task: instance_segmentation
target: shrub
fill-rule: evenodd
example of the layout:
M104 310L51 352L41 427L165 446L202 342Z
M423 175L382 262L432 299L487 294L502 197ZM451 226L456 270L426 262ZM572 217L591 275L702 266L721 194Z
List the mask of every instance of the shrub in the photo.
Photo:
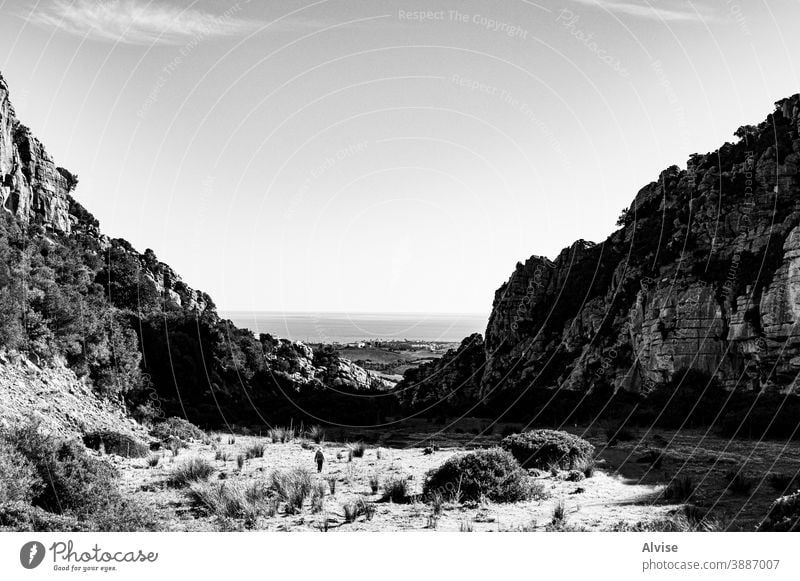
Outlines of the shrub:
M285 442L285 430L282 428L276 427L268 430L267 434L273 443Z
M103 430L88 433L83 437L84 444L89 448L96 450L102 450L109 454L113 454L128 458L139 458L146 457L149 453L149 446L144 442L132 436L108 430Z
M215 460L223 462L227 462L228 458L228 454L227 453L223 451L218 449L215 453Z
M8 443L0 440L0 504L12 502L23 502L28 503L43 489L43 482L38 474L34 465L24 456Z
M365 453L366 449L366 445L362 442L358 442L351 445L349 450L352 452L352 456L359 458L363 457Z
M740 471L730 471L726 474L726 478L728 481L728 489L731 494L743 496L749 495L755 483L754 479L744 474Z
M547 469L554 464L563 469L581 469L592 459L594 452L594 447L587 441L566 432L542 429L509 436L502 440L501 445L513 455L523 467Z
M157 467L160 461L161 457L158 455L154 454L154 455L149 456L147 460L147 465L152 468Z
M309 438L310 438L317 444L319 444L325 440L325 431L321 426L316 425L309 428L307 433Z
M25 519L35 519L44 512L62 514L80 521L89 521L91 530L104 531L123 531L150 530L155 527L151 520L152 511L147 511L130 499L124 499L119 489L117 472L106 460L92 457L81 443L76 441L59 441L52 437L41 433L37 421L14 428L3 434L2 442L25 460L18 465L32 467L36 481L42 484L33 486L30 500L35 508L29 507L26 512L14 509L6 513L7 522L16 519L20 528L26 527ZM60 520L52 517L49 524L31 524L35 530L63 526L63 530L73 530L72 521Z
M213 466L206 460L202 458L193 458L186 461L180 466L176 470L171 477L171 481L174 486L183 487L192 483L208 479L214 471Z
M800 531L800 491L781 497L775 500L771 506L765 518L758 526L758 531L789 532L796 532Z
M380 486L379 479L377 474L373 474L370 478L369 483L372 494L377 494Z
M392 502L396 504L407 503L410 501L409 488L409 477L405 475L403 476L393 476L384 482L384 489L383 500Z
M254 444L247 449L246 453L247 459L256 458L260 458L264 456L266 447L263 443L259 442L259 443Z
M89 532L92 528L90 523L80 521L73 516L53 514L38 507L32 506L24 502L14 502L0 505L0 531L19 532Z
M459 528L459 532L473 532L473 525L470 521L464 520L463 519L460 523Z
M692 477L684 476L673 478L662 492L662 497L664 501L679 502L684 502L690 499L694 494L696 486L691 478Z
M452 492L458 490L464 500L479 501L483 496L495 502L513 502L543 495L543 488L535 483L509 452L498 448L494 448L453 456L438 468L427 473L422 493L428 498L436 491Z
M151 435L163 442L167 443L172 439L176 438L185 442L194 441L202 442L207 439L205 433L199 428L185 419L177 417L170 417L163 421L156 424L151 430Z
M236 460L238 470L242 470L245 464L246 460L246 456L242 454L238 454Z
M311 492L312 484L312 476L310 471L302 468L296 468L290 471L276 471L272 473L271 478L272 487L281 501L285 503L285 509L288 514L296 514L301 510L305 500Z

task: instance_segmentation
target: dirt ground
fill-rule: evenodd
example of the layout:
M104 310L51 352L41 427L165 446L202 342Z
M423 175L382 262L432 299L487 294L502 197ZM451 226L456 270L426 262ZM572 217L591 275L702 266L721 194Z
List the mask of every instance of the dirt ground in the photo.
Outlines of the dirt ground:
M773 472L795 477L800 471L800 446L781 442L728 441L699 431L666 432L633 432L633 438L607 447L604 430L573 428L569 430L590 440L597 448L597 469L592 477L575 483L547 473L535 475L548 494L547 499L507 504L485 503L446 504L440 518L431 520L432 506L419 501L401 505L381 501L381 491L373 495L369 482L376 476L381 483L395 475L410 477L411 493L420 494L426 472L442 464L446 459L465 450L494 445L501 439L501 429L493 426L485 433L472 434L466 429L439 431L423 421L402 431L392 430L392 437L364 433L376 440L361 458L348 459L346 442L326 442L321 445L326 459L322 473L317 475L314 460L316 445L306 439L274 444L266 437L236 435L232 444L229 434L212 435L211 443L192 443L175 457L165 450L157 467L148 467L146 459L113 459L121 470L126 493L151 503L163 529L182 531L219 530L221 523L190 495L187 489L169 486L170 475L190 457L203 457L216 468L210 480L248 483L268 479L272 471L303 467L313 470L315 479L336 478L336 493L326 495L322 510L313 514L307 505L298 515L278 514L259 519L254 528L271 531L318 531L327 527L329 531L500 531L545 530L558 504L563 504L570 529L608 531L622 522L632 524L661 519L684 509L682 505L665 503L661 498L663 487L676 477L689 476L698 489L688 502L718 522L721 530L753 530L774 499L792 490L776 490L766 475ZM361 498L377 509L369 521L363 516L351 523L344 522L343 505ZM266 445L264 457L248 459L240 471L235 457L259 441ZM740 471L753 486L749 492L727 490L732 472ZM216 448L227 454L228 461L215 460ZM439 450L426 454L424 448L435 443ZM483 425L478 420L470 430L480 432Z

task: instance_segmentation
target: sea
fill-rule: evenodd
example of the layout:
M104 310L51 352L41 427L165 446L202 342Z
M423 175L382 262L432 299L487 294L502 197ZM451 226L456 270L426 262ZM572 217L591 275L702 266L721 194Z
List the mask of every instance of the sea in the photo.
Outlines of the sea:
M403 313L314 313L306 312L232 311L220 313L224 317L230 319L237 327L249 329L256 334L267 333L277 337L310 343L335 343L346 344L364 341L385 341L458 342L475 332L484 334L489 315L479 314Z

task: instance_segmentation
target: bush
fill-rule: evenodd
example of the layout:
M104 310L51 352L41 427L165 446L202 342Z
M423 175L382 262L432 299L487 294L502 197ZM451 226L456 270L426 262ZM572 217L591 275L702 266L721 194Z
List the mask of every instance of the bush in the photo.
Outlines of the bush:
M165 443L169 443L171 439L176 438L184 442L195 441L201 442L207 439L204 432L199 428L185 419L177 417L171 417L153 426L151 430L151 435L156 438Z
M149 454L149 446L144 442L132 436L108 430L102 430L88 433L83 438L84 444L89 448L96 450L101 450L108 454L113 454L128 458L142 458Z
M276 471L272 473L271 478L272 489L275 491L279 499L285 503L285 509L288 514L297 514L302 508L305 500L311 492L312 486L312 476L310 471L302 468L296 468L290 471Z
M176 470L171 477L171 481L174 486L183 487L195 482L208 479L214 471L213 466L206 460L202 458L193 458L186 461L180 466Z
M33 464L8 443L0 440L0 504L18 502L30 503L34 496L42 490L43 483Z
M32 487L31 505L23 510L24 504L6 505L4 526L17 527L22 530L75 530L75 521L86 521L79 526L98 531L125 531L152 530L155 526L151 519L152 512L141 507L132 500L123 498L118 485L118 476L116 470L104 460L92 457L81 443L74 441L61 441L40 432L38 423L33 422L12 429L3 434L2 440L6 449L11 448L25 460L20 466L28 465L35 473L36 484ZM63 519L47 513L57 513L67 519Z
M428 472L423 487L423 493L427 498L437 491L441 493L459 494L463 500L479 501L483 495L495 502L515 502L543 495L543 488L533 481L509 452L498 448L494 448L453 456L439 467Z
M0 505L0 531L17 532L86 532L92 529L89 523L80 521L73 516L53 514L38 507L32 506L24 502L14 502Z
M800 531L800 491L778 498L774 502L771 506L766 517L758 526L758 531L787 532L796 532Z
M155 454L150 456L147 459L147 465L152 468L153 468L157 467L160 461L161 457L161 456Z
M352 457L360 458L364 456L366 449L366 445L362 442L358 442L351 445L349 449L352 453Z
M594 447L587 441L566 432L542 429L513 435L507 437L502 440L501 446L512 454L523 467L530 468L548 469L554 465L564 469L576 469L581 470L591 461L594 454Z

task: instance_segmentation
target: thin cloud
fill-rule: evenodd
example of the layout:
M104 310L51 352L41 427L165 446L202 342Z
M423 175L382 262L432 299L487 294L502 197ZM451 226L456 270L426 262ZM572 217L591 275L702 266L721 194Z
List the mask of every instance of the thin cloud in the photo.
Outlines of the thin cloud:
M98 40L138 45L169 44L180 44L192 38L203 37L225 37L239 35L255 29L262 24L235 17L240 10L238 4L219 15L193 9L186 9L174 6L159 0L138 1L134 0L55 0L23 16L27 21L37 25L56 29L74 35Z
M572 0L582 5L603 8L615 14L653 20L677 22L698 22L710 20L712 16L709 12L696 5L692 5L685 8L663 6L664 2L647 1L636 3L623 0Z

